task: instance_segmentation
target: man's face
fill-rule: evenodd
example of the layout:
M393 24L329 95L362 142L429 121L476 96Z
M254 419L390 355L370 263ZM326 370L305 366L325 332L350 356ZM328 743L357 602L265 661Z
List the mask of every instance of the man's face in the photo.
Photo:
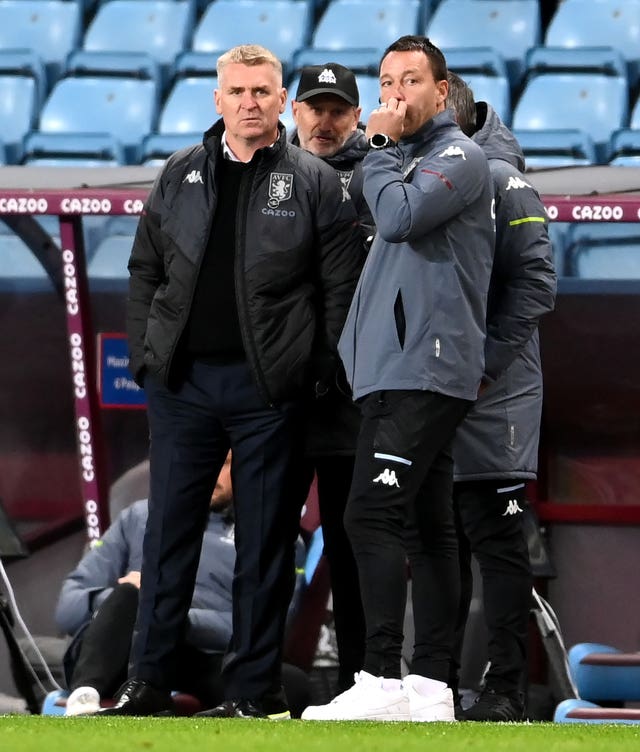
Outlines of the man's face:
M280 114L285 110L286 92L274 67L269 64L250 66L239 63L229 63L222 69L218 87L215 91L216 110L223 118L228 136L249 143L256 143L260 146L267 145L273 142L277 136L277 125Z
M297 128L299 141L302 148L320 157L331 157L340 150L350 135L356 130L361 110L351 105L340 97L334 94L318 94L302 102L292 101L292 108L293 115Z
M404 123L403 137L412 135L436 114L444 109L448 88L448 81L435 81L430 62L426 55L420 51L390 52L382 61L380 72L381 103L385 103L392 97L405 102L407 107Z
M229 452L225 460L225 462L219 474L211 499L210 508L216 511L222 511L233 501L233 493L231 477L231 452Z

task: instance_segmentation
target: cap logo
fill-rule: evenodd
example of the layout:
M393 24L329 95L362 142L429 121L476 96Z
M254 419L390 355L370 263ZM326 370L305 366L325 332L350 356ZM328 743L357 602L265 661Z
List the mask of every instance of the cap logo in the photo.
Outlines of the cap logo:
M336 84L337 80L335 74L329 68L325 68L318 76L318 83L325 83Z

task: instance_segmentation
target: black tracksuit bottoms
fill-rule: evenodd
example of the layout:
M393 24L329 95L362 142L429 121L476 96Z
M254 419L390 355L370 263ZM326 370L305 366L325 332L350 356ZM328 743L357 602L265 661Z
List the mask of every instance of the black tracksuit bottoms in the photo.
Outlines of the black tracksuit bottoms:
M408 559L412 580L415 638L411 672L442 681L448 681L460 592L457 542L452 504L453 464L451 442L456 429L472 402L428 391L394 391L370 393L362 401L362 423L357 448L353 481L345 517L345 523L357 563L366 624L365 672L390 678L400 678Z

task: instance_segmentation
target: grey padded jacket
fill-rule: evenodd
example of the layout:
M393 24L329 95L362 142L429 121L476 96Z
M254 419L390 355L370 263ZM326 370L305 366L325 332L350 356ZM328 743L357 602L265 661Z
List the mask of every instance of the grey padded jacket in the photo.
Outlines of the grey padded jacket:
M547 216L539 195L523 173L525 165L522 150L512 134L489 105L480 101L477 105L478 129L472 139L483 149L489 160L496 200L496 247L488 303L485 375L489 384L458 429L454 443L455 480L477 480L493 478L536 478L538 446L542 401L542 377L537 326L540 318L555 307L556 279L547 227Z
M427 390L474 401L483 372L486 304L494 246L493 193L488 164L483 151L462 133L448 109L430 119L418 132L395 147L370 151L363 161L364 193L377 229L338 346L355 400L378 390Z

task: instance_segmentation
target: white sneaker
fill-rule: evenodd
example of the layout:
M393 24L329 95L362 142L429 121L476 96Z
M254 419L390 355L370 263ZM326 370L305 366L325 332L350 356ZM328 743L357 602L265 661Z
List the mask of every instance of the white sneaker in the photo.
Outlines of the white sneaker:
M95 688L88 686L84 686L76 689L71 693L67 700L65 712L65 716L74 716L97 713L100 709L100 696Z
M429 722L442 721L451 722L456 721L454 710L453 695L451 690L446 683L418 675L408 675L401 681L409 699L411 720L419 722Z
M400 680L377 677L363 671L354 675L355 685L339 695L328 704L319 706L308 706L301 715L302 720L319 720L328 721L351 720L407 721L411 720L408 696Z

